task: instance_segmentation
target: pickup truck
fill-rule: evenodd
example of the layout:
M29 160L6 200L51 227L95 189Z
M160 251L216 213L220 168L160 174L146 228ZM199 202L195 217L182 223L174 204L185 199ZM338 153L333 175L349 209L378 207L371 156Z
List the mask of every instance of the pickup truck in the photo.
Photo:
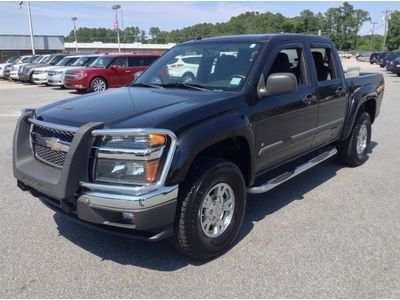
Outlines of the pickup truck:
M245 212L247 194L264 193L312 167L335 155L347 166L357 166L366 162L371 138L371 126L379 114L384 91L383 74L361 73L359 77L346 78L335 46L329 39L317 36L282 34L265 34L206 38L186 42L172 48L157 60L128 87L81 96L53 103L37 109L24 109L17 123L13 144L13 171L19 188L32 194L53 209L80 223L117 234L153 241L168 238L174 246L186 255L199 260L206 260L224 253L232 244L240 229ZM179 57L199 54L197 75L190 84L168 74L168 66Z

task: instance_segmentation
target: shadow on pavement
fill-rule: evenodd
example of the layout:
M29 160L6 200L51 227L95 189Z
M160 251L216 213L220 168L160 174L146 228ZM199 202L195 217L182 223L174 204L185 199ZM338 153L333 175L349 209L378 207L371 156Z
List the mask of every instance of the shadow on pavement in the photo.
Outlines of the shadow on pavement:
M173 271L184 267L188 265L200 265L207 262L198 262L190 259L182 255L171 246L167 241L153 242L149 242L121 237L98 231L76 223L65 217L60 213L54 213L54 219L58 226L59 234L80 247L105 260L110 260L123 265L134 265L140 267L162 271ZM338 170L345 168L335 157L328 160L268 192L264 194L256 195L248 195L247 208L246 213L241 230L235 242L234 246L249 234L253 228L255 223L260 221L294 201L303 200L305 194L329 180L335 176ZM377 142L371 142L369 153L377 146Z

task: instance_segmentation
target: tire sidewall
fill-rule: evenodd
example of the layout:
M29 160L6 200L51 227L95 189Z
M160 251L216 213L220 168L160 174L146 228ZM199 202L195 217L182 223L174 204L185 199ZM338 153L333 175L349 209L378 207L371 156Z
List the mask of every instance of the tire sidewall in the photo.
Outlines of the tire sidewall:
M192 232L190 238L192 243L197 247L204 256L211 257L215 256L227 250L239 231L244 217L246 202L245 184L239 169L226 166L222 166L216 165L215 167L210 169L206 172L197 180L195 192L193 193L189 210L192 217L191 228L188 229ZM235 207L231 222L229 225L221 235L215 238L208 237L202 232L200 221L200 210L203 200L211 189L218 183L226 183L232 188L235 198Z
M187 72L183 74L182 78L182 82L187 83L192 83L194 82L194 78L195 78L193 74L191 72ZM185 78L190 78L190 81L185 81Z
M353 136L353 144L352 146L353 150L353 154L356 159L360 165L361 164L364 163L368 158L368 152L370 144L371 138L371 120L368 113L364 112L358 118L356 126L354 127ZM367 129L367 146L361 154L360 155L357 151L357 139L360 129L363 124L366 125Z

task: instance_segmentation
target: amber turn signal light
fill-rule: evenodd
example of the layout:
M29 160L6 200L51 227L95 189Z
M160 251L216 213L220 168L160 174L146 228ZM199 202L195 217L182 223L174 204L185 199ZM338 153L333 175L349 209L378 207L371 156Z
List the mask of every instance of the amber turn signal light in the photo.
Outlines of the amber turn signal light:
M160 160L152 160L154 161L150 161L146 162L146 177L147 181L153 183L158 179L158 175L160 166Z
M166 137L163 135L155 134L151 134L149 135L150 145L151 147L163 145L166 143Z

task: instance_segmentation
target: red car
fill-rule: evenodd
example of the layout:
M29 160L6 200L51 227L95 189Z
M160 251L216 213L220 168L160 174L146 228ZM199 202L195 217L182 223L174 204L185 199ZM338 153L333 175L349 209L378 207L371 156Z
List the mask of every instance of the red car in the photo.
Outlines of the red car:
M66 88L75 89L82 92L87 91L102 91L108 88L115 88L124 86L132 82L136 73L144 70L160 56L154 55L145 55L123 54L118 53L100 56L91 64L89 68L72 69L67 71L64 78L64 84Z

